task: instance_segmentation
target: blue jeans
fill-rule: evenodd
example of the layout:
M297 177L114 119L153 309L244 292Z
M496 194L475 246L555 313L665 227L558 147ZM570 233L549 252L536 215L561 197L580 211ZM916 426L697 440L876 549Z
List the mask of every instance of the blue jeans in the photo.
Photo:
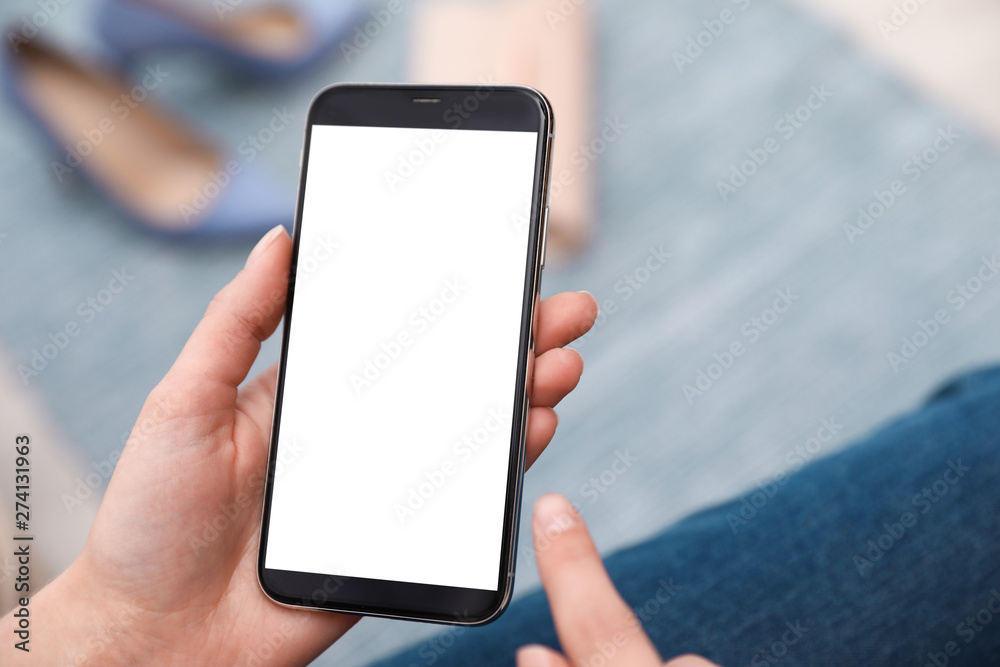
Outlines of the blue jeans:
M967 375L945 386L919 411L891 424L852 447L807 466L780 484L768 485L729 503L693 515L646 542L606 557L607 569L627 602L633 606L664 659L692 651L727 667L781 665L1000 665L1000 367ZM516 647L533 642L559 647L545 597L540 590L518 600L496 623L480 628L444 631L442 635L377 664L386 666L513 665Z

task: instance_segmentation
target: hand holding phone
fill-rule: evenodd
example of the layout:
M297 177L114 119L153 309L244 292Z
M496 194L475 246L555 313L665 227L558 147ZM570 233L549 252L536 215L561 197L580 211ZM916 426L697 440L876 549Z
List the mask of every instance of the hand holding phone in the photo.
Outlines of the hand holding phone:
M324 90L313 103L308 118L262 525L258 577L265 593L286 605L431 621L476 624L494 619L507 604L512 586L536 308L545 253L548 169L552 135L552 112L543 96L530 88L511 86L399 86L339 85Z
M165 378L149 393L120 457L82 553L63 574L32 596L32 659L47 662L148 660L162 651L189 664L256 662L277 657L284 664L307 664L354 625L356 615L305 614L267 599L257 581L260 516L264 490L259 478L268 465L268 437L274 412L276 367L246 381L263 341L272 335L283 316L293 243L280 227L259 242L244 268L215 298ZM554 435L557 420L552 408L575 387L583 369L579 354L563 347L588 331L598 314L596 301L586 293L563 293L541 301L533 311L536 360L530 379L531 396L523 459L526 468L539 456ZM2 632L12 633L18 620L9 614L0 621ZM481 348L463 358L471 362L493 351Z
M353 626L358 616L308 613L276 604L263 594L256 578L262 486L275 393L275 366L245 383L262 341L274 333L282 316L292 241L279 227L258 243L247 265L216 297L168 373L147 397L119 459L82 553L61 576L31 596L31 662L43 664L143 662L164 653L189 665L255 663L308 664ZM556 431L553 407L578 383L583 366L577 353L561 348L587 331L598 314L594 298L582 293L562 293L539 303L535 367L526 450L526 466L540 455ZM0 620L0 631L12 637L20 621L11 613Z

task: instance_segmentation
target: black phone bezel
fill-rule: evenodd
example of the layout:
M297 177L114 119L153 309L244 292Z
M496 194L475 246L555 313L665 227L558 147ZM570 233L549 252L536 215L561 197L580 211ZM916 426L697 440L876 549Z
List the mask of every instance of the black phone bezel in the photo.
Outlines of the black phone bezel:
M539 291L544 247L542 222L547 203L554 118L550 105L542 93L528 87L499 85L339 84L323 89L311 103L306 124L296 208L290 278L288 287L258 552L257 575L262 590L274 601L286 605L346 613L464 625L482 625L496 619L508 605L513 585L524 456L528 375L534 352L533 326ZM496 591L473 589L270 569L264 567L277 451L278 434L294 294L295 278L312 129L313 125L335 125L472 130L533 131L538 133L525 272L515 397L511 423L519 426L512 429L500 563Z

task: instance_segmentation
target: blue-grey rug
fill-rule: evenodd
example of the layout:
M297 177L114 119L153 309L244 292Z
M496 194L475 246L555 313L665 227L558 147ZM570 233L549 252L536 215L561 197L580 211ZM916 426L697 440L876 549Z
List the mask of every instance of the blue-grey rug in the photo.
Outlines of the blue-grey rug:
M596 0L599 53L595 138L607 122L622 131L587 167L597 171L600 228L591 248L573 264L546 270L543 292L589 289L605 306L599 325L579 346L586 359L585 379L560 409L560 430L549 451L527 476L525 502L554 489L580 504L602 549L611 550L649 535L695 509L742 492L842 447L881 421L913 406L945 377L1000 357L1000 283L993 268L1000 251L1000 166L997 149L960 114L922 96L820 21L776 0ZM0 223L0 337L20 365L55 331L78 319L81 333L30 384L49 404L86 459L99 463L119 449L146 394L166 371L213 294L241 267L252 241L208 247L163 242L118 220L87 188L55 181L40 141L7 107L0 107L0 192L4 214ZM340 58L305 78L264 88L241 83L189 59L160 60L172 75L157 94L233 146L265 125L276 105L298 113L300 125L278 136L258 158L280 184L294 188L303 112L316 89L337 80L392 80L404 77L410 14L405 12L349 64ZM426 625L365 620L317 664L357 665L440 629ZM92 5L80 0L67 4L44 31L84 48ZM116 270L135 276L124 291L84 322L78 306L104 288ZM518 593L538 584L532 560L521 557ZM5 4L3 18L18 20L39 6L29 1ZM276 359L275 342L265 345L258 369ZM728 8L730 24L713 23Z

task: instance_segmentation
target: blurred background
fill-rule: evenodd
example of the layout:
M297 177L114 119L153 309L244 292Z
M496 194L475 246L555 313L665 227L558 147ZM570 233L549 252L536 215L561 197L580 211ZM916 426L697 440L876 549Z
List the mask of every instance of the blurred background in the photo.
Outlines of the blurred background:
M191 49L157 50L134 58L129 75L140 81L149 68L164 73L148 100L229 153L256 140L252 166L269 185L293 198L306 109L317 90L337 81L394 81L507 75L552 91L563 163L571 173L554 258L545 271L542 294L588 289L604 311L592 332L577 344L587 363L581 386L560 406L560 427L550 449L526 477L525 506L545 491L560 491L579 505L604 553L641 540L695 510L748 491L790 468L789 456L825 457L895 415L914 407L943 379L1000 358L1000 280L986 281L1000 252L1000 86L1000 6L984 0L921 3L876 0L537 0L533 13L511 13L506 33L471 40L500 4L373 1L347 7L323 57L301 71L254 78ZM214 294L241 268L256 237L236 234L213 240L165 235L131 221L89 184L82 168L63 174L52 164L67 157L8 99L0 112L0 439L28 432L35 442L36 525L46 578L65 568L82 546L101 495L145 396L167 370ZM102 3L91 0L7 0L1 10L7 44L50 43L82 58L103 57L107 47L97 28ZM357 665L442 631L435 626L366 619L315 663ZM260 2L175 3L227 27L233 11L252 11ZM517 596L538 585L530 551L518 558ZM450 25L458 26L454 51L435 52L428 39ZM449 54L480 47L464 68L448 68ZM277 360L277 339L262 349L256 371ZM831 440L808 444L829 423L840 425ZM623 454L636 462L621 473L611 467ZM11 461L1 460L2 489L8 489ZM71 323L78 330L63 347L55 342ZM508 66L524 53L533 53L531 66ZM0 579L7 580L13 565L0 556ZM292 119L276 132L275 114ZM16 89L8 67L3 87ZM524 521L520 543L531 544ZM945 324L929 325L944 310ZM744 353L727 356L737 341Z

